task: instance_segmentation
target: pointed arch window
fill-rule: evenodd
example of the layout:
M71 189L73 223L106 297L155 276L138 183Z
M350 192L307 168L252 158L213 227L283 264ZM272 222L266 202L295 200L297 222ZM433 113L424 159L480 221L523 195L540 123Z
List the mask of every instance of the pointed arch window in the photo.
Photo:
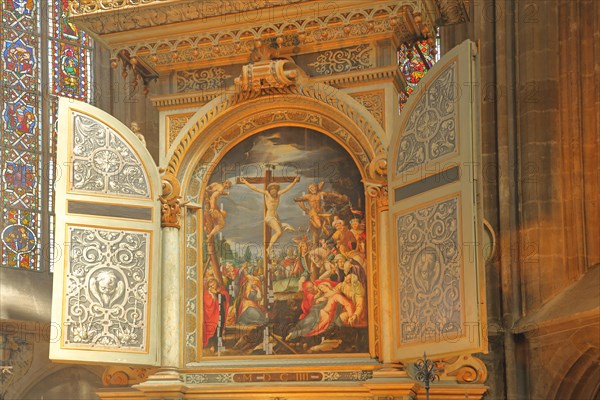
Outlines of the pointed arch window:
M2 214L0 218L0 262L2 267L38 271L49 270L54 253L53 229L54 211L52 184L56 174L54 159L56 130L55 126L58 96L64 96L90 102L92 94L90 67L92 41L85 34L69 23L68 0L5 0L0 4L0 49L2 53L1 78L1 109L0 172L2 176L0 187Z

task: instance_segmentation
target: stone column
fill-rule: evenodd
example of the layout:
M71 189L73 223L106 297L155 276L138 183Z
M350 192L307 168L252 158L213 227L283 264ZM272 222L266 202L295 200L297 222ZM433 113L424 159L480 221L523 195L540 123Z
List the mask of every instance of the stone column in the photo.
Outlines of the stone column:
M180 340L181 336L180 305L181 300L180 265L180 242L179 237L181 208L179 195L180 189L178 180L173 176L164 174L162 182L163 193L160 198L161 204L162 247L161 290L161 367L171 369L180 367Z
M181 332L180 325L180 301L181 289L180 285L179 250L179 229L175 227L162 227L162 264L161 287L161 350L161 365L164 367L178 367L180 363L180 336Z
M387 187L377 189L377 196L375 200L377 204L377 222L378 230L377 234L379 265L379 282L381 329L381 352L380 357L382 362L387 363L393 361L393 355L391 347L394 342L393 338L386 337L388 332L393 332L393 327L388 326L399 317L393 315L391 299L392 297L392 291L390 286L392 281L391 277L390 256L388 249L392 249L396 247L390 244L390 238L389 209L387 201Z

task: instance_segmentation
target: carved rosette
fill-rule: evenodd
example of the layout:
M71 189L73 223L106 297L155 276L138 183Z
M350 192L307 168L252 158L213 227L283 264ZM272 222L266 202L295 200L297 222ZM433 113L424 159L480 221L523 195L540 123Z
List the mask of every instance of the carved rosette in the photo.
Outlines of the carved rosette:
M162 194L159 199L161 203L161 227L172 227L180 229L180 218L182 211L181 207L180 184L176 177L170 174L164 174L162 180Z

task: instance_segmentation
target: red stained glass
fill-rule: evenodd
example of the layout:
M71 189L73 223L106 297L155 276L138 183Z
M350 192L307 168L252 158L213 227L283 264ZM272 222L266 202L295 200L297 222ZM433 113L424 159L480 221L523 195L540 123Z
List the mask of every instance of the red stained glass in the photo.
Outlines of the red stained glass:
M51 30L52 34L56 39L66 41L75 42L85 46L89 45L87 35L78 29L75 25L70 22L70 12L68 2L68 0L54 0L53 5L52 14L50 20L52 28Z
M67 0L54 1L49 13L49 19L51 27L51 33L54 39L50 51L53 68L52 83L52 94L74 98L89 102L91 95L89 88L89 75L90 41L86 35L69 22L69 9Z
M435 62L435 56L437 49L429 44L428 41L420 41L413 44L402 44L398 50L398 64L407 85L405 91L399 95L399 99L400 111L401 111L415 87Z
M39 3L38 0L5 0L1 2L2 12L2 25L14 29L21 29L33 33L39 33L39 28L40 24L38 11L39 7Z
M15 149L3 148L2 155L2 201L4 207L32 208L39 209L39 176L40 164L38 155L30 152L21 152Z
M60 42L54 42L54 62L55 66L54 73L54 93L60 95L85 100L87 92L87 52L79 47L73 45Z
M41 141L39 125L39 98L36 94L14 90L8 90L5 87L2 120L3 133L1 144L4 147L12 147L24 150L38 151L41 145Z
M38 61L39 47L38 38L34 36L21 33L14 30L8 30L5 34L4 40L2 44L2 50L3 83L7 86L22 90L37 90L39 84L38 79L39 75L38 70Z

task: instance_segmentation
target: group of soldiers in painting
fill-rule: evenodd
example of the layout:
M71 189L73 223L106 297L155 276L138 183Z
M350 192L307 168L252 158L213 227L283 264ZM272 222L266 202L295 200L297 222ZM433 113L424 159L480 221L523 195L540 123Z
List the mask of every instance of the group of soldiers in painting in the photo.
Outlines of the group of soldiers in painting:
M265 255L263 260L246 260L240 263L225 260L215 255L214 245L217 235L225 226L228 212L218 205L219 197L228 195L233 184L230 180L208 184L204 196L205 202L204 225L209 256L204 269L203 316L203 347L208 355L222 350L226 328L238 329L271 326L270 335L286 354L304 352L298 343L309 338L324 338L333 329L362 328L366 330L367 314L366 233L361 211L353 209L347 195L324 190L325 182L309 183L306 193L290 200L284 195L300 182L300 176L287 180L288 184L283 189L279 183L264 181L265 189L257 187L244 178L237 178L237 182L264 196ZM280 219L277 211L281 201L294 201L308 218L303 232L299 232ZM299 233L293 240L294 246L278 252L278 241L287 230ZM256 353L252 346L237 354L265 354L262 349ZM279 302L286 305L284 312L274 304ZM334 347L325 347L325 351L336 348L342 340L341 336ZM243 348L238 342L234 347Z

